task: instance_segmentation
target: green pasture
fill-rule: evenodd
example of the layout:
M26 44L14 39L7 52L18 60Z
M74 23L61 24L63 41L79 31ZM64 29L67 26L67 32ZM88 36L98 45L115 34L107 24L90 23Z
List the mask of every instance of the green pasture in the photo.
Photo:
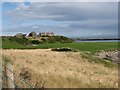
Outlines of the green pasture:
M39 44L36 46L31 46L24 44L19 43L15 41L5 40L3 41L2 42L2 48L5 49L40 49L38 48L42 49L55 48L67 47L80 50L81 51L86 51L95 52L99 50L113 50L118 49L118 44L120 43L116 42L79 42L65 43L47 43Z

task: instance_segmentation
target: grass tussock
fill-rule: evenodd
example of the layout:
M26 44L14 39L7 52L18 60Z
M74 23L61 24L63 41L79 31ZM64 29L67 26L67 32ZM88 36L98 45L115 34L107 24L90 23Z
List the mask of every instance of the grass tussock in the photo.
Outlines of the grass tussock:
M7 63L12 63L12 62L7 56L3 55L2 54L2 59L5 65Z

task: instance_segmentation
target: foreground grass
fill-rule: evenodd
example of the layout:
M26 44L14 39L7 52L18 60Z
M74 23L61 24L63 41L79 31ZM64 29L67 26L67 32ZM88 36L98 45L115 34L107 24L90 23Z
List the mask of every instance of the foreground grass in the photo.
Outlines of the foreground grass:
M8 50L3 50L3 55L4 55L13 61L14 69L15 72L18 76L21 71L22 73L24 68L27 68L29 76L30 79L28 81L34 86L37 82L41 81L45 82L45 87L48 88L117 88L118 86L118 68L116 67L109 67L104 64L103 64L93 60L95 59L93 58L87 54L85 54L82 52L56 52L52 51L49 49L44 49L18 50L10 49Z

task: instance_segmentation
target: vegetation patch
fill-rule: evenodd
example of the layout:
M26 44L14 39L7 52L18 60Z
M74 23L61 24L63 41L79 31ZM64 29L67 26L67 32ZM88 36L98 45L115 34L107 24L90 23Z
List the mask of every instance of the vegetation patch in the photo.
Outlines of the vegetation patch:
M78 50L67 47L64 47L60 48L53 48L52 51L56 51L65 52L71 51L75 52L78 51Z
M40 41L38 40L32 40L32 42L31 40L32 44L40 44Z
M106 67L114 67L115 66L116 68L118 64L116 64L111 61L109 61L105 59L94 57L94 55L90 53L83 53L85 52L81 53L83 59L84 58L88 60L88 62L95 63L100 63L104 65Z
M6 56L2 55L2 59L4 62L4 64L11 63L13 62Z

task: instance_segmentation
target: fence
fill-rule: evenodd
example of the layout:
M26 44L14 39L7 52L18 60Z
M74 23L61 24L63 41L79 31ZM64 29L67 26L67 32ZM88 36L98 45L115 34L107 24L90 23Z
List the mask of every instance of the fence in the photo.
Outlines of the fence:
M14 73L13 70L13 66L11 64L7 63L8 64L2 64L1 73L2 71L2 87L5 88L33 88L33 86L22 78Z

